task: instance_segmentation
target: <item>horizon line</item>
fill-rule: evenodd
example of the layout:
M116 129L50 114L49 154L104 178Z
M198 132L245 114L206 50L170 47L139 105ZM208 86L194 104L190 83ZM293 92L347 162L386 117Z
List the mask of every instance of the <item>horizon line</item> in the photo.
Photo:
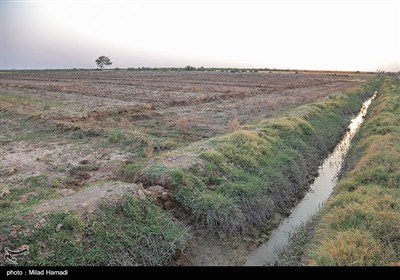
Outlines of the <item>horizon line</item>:
M159 69L184 69L189 66L195 69L184 71L194 71L204 69L213 69L217 70L220 69L224 69L253 70L276 71L288 71L321 72L339 72L362 73L376 73L381 71L386 72L393 73L400 72L400 68L398 71L387 71L378 69L376 70L350 70L328 69L311 69L289 68L279 68L257 67L205 67L201 66L199 67L188 65L183 67L173 66L152 67L150 66L128 67L113 67L101 69L97 68L88 68L78 67L68 68L70 67L62 68L14 68L0 69L0 71L44 71L48 70L52 71L63 70L91 70L98 71L117 70L122 70L135 69L133 70L152 69L156 70Z

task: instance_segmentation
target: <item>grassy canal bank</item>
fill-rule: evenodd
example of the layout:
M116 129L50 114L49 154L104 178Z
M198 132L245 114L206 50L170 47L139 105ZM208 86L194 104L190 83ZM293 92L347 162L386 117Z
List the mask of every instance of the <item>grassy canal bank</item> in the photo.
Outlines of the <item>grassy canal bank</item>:
M293 237L289 246L281 253L279 264L284 265L365 266L399 265L400 239L400 172L400 83L396 77L385 77L377 97L370 106L365 121L353 140L351 148L345 159L340 178L333 194L318 215L300 229Z
M379 96L374 102L361 129L355 139L353 146L346 159L342 177L339 182L333 195L322 213L322 218L315 230L316 236L312 240L308 254L308 262L312 265L399 265L400 255L400 116L400 83L397 77L386 77L383 85L379 91Z
M357 93L335 95L323 102L300 106L279 118L267 119L256 124L237 128L231 133L195 143L184 148L169 152L144 164L137 178L147 186L158 184L167 188L173 192L176 204L196 217L196 221L204 225L207 229L221 234L244 233L250 228L264 226L277 213L286 214L304 193L312 180L321 161L334 147L346 129L351 116L359 110L363 100L371 96L382 82L375 79Z
M25 244L30 245L30 255L19 263L23 265L166 265L180 252L186 248L190 239L190 226L194 225L207 229L208 234L231 235L246 235L253 228L265 229L278 216L285 216L307 190L321 162L332 150L345 131L352 116L360 109L362 102L381 86L382 79L373 79L357 92L333 95L320 102L299 106L276 118L268 118L254 124L242 126L232 121L230 133L204 140L136 162L126 164L121 173L126 183L141 183L145 187L159 185L165 188L170 198L168 208L158 197L142 195L127 195L122 199L101 204L93 213L85 213L57 211L47 215L34 225L30 224L34 204L25 203L22 197L34 190L40 193L55 186L45 180L24 183L25 188L2 189L0 221L3 226L1 234L8 234L9 238L4 243L13 247ZM5 233L9 225L13 225L13 232Z

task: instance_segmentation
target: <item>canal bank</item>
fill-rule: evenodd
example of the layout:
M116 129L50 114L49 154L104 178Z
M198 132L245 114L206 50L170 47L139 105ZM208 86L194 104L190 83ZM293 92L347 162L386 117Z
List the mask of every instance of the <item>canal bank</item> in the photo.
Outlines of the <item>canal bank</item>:
M312 265L357 266L372 265L376 266L399 265L400 255L400 172L400 85L398 77L386 76L377 98L369 110L364 123L355 137L351 148L345 159L340 178L333 194L320 212L312 221L301 228L293 237L289 245L282 253L279 258L278 265Z

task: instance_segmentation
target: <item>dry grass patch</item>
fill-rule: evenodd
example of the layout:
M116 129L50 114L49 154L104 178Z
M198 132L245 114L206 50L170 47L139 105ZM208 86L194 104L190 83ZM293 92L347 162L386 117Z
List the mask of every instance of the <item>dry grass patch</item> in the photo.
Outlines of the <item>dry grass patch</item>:
M340 232L332 239L325 240L320 246L317 252L318 256L309 264L314 265L321 265L325 266L328 265L341 266L345 265L350 266L369 266L382 264L381 260L386 259L387 254L381 245L368 233L357 230L349 230Z
M234 132L240 129L240 123L238 119L236 118L234 119L229 121L228 123L229 127L229 131L232 132Z

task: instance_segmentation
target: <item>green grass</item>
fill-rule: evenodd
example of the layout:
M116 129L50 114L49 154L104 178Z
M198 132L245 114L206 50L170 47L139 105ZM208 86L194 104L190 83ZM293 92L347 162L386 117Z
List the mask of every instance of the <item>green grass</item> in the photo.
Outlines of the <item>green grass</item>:
M152 143L153 147L154 153L157 154L182 146L187 143L181 139L180 140L178 135L166 136L156 136L154 132L159 130L159 129L152 131L144 131L142 127L140 127L136 130L124 129L112 129L105 132L107 138L105 142L99 146L106 147L110 147L117 148L123 151L135 154L135 159L142 159L146 158L145 149L148 145L148 143Z
M103 136L103 132L102 131L94 130L89 130L81 131L83 130L79 130L75 132L71 135L72 140L73 139L81 139L97 137Z
M57 213L50 216L45 226L37 230L29 237L20 236L13 243L18 244L30 244L30 255L19 265L31 265L72 266L83 265L87 266L96 265L164 265L168 263L175 254L184 249L189 236L186 230L180 223L173 219L169 213L165 212L148 200L142 200L126 196L123 202L116 205L109 205L103 204L97 212L89 217L83 218L75 213ZM55 232L57 224L62 224L61 231Z
M41 109L42 110L47 110L65 106L65 102L58 102L52 101L54 102L50 102L47 100L43 100L35 98L24 96L18 96L7 94L4 94L0 95L0 100L2 100L14 103L31 106L35 106Z
M5 124L0 125L0 128L5 132L0 135L0 144L4 144L4 145L16 142L23 141L29 142L29 144L33 144L41 142L62 141L84 142L88 140L95 141L99 138L103 138L104 136L102 131L88 130L89 131L76 130L72 130L58 126L54 123L50 121L41 119L33 116L28 117L17 113L0 109L0 119L5 120Z
M196 143L154 159L144 166L141 172L141 181L145 184L160 184L175 189L175 200L188 210L209 229L221 233L242 233L255 226L265 226L276 213L285 214L304 193L321 160L332 150L346 129L352 115L360 109L363 100L370 96L381 84L380 80L374 79L359 93L352 93L335 96L324 102L301 106L288 113L283 117L265 120L253 125L248 125L244 129ZM169 163L167 157L186 158L183 165Z
M121 130L117 129L115 130L113 130L109 131L107 137L109 142L114 144L120 142L123 138L124 135L123 134Z
M394 78L386 77L377 99L372 103L365 122L356 136L345 162L344 174L339 181L334 193L323 211L321 220L316 230L316 235L311 244L311 248L307 254L309 264L318 265L399 265L400 255L400 133L400 82Z
M29 177L23 180L18 184L19 186L8 188L10 193L6 195L0 199L0 209L2 210L2 214L6 214L5 211L10 212L16 209L24 208L32 206L45 199L57 196L55 190L61 183L60 179L54 178L50 178L43 174L35 176ZM2 190L0 187L0 193Z
M140 173L139 173L142 166L140 163L134 163L132 164L128 164L124 167L123 174L124 177L126 181L131 182L133 182L137 180Z
M9 233L11 225L20 225L24 227L27 226L25 221L20 218L26 215L30 215L33 207L43 201L46 200L59 197L56 191L57 187L61 184L61 180L56 178L51 178L44 174L34 176L21 180L14 186L0 186L0 193L8 189L8 194L0 198L0 235L4 234L5 235Z
M311 240L313 237L313 233L317 225L320 218L320 213L317 213L309 218L309 220L298 227L295 232L291 233L290 236L289 243L278 251L278 256L276 265L281 266L301 266L305 265L304 252L309 248Z
M75 165L70 168L69 170L69 174L73 176L79 175L80 173L85 172L91 171L95 171L99 169L99 164L78 164L80 165Z

